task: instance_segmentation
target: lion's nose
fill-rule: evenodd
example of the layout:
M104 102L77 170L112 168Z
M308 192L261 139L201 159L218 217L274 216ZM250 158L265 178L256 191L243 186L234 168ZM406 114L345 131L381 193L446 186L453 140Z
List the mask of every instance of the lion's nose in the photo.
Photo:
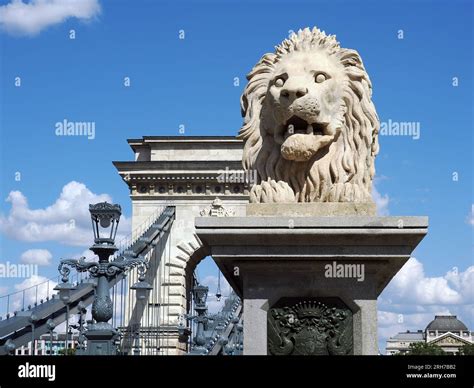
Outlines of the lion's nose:
M288 99L294 100L298 98L300 98L304 96L308 93L308 89L305 87L284 87L281 91L281 96Z

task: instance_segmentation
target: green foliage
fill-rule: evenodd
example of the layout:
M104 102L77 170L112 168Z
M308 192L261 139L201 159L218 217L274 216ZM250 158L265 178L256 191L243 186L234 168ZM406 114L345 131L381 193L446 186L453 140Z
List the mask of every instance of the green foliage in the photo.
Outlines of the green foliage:
M474 355L474 344L464 344L460 349L460 354L463 355Z
M65 348L58 350L58 355L75 355L76 351L76 349L74 348L70 348L66 350Z
M444 350L438 346L437 345L423 342L416 342L410 344L409 349L407 353L409 355L446 355L446 352L442 351Z

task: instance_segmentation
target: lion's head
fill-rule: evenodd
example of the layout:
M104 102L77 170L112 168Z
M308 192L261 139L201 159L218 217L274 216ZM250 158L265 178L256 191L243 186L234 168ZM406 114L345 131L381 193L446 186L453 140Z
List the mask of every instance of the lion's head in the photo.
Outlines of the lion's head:
M378 136L379 120L371 99L371 83L358 53L353 50L341 48L335 37L315 29L306 28L293 35L276 47L275 53L265 54L248 75L248 83L241 98L241 106L244 123L238 135L245 141L243 163L244 169L257 171L258 181L251 191L250 202L366 202L371 201L371 184L375 172L374 159L378 151Z

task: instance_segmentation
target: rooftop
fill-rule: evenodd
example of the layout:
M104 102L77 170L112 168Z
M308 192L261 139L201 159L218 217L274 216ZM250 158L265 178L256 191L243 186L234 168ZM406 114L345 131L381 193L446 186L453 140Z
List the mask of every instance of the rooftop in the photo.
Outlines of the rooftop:
M390 338L390 340L405 340L409 341L424 340L424 333L420 330L416 331L418 332L410 332L410 331L399 333L393 337Z
M425 330L452 331L450 332L457 331L467 331L468 329L464 323L457 319L457 316L451 315L437 315L434 320L430 322L427 326Z

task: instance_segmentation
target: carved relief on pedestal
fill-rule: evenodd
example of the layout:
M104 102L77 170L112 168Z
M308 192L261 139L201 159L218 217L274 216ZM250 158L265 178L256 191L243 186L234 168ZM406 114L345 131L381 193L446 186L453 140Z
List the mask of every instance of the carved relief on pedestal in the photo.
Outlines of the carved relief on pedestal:
M282 298L274 307L269 310L267 318L268 354L273 355L348 355L353 354L353 328L352 311L337 298Z

